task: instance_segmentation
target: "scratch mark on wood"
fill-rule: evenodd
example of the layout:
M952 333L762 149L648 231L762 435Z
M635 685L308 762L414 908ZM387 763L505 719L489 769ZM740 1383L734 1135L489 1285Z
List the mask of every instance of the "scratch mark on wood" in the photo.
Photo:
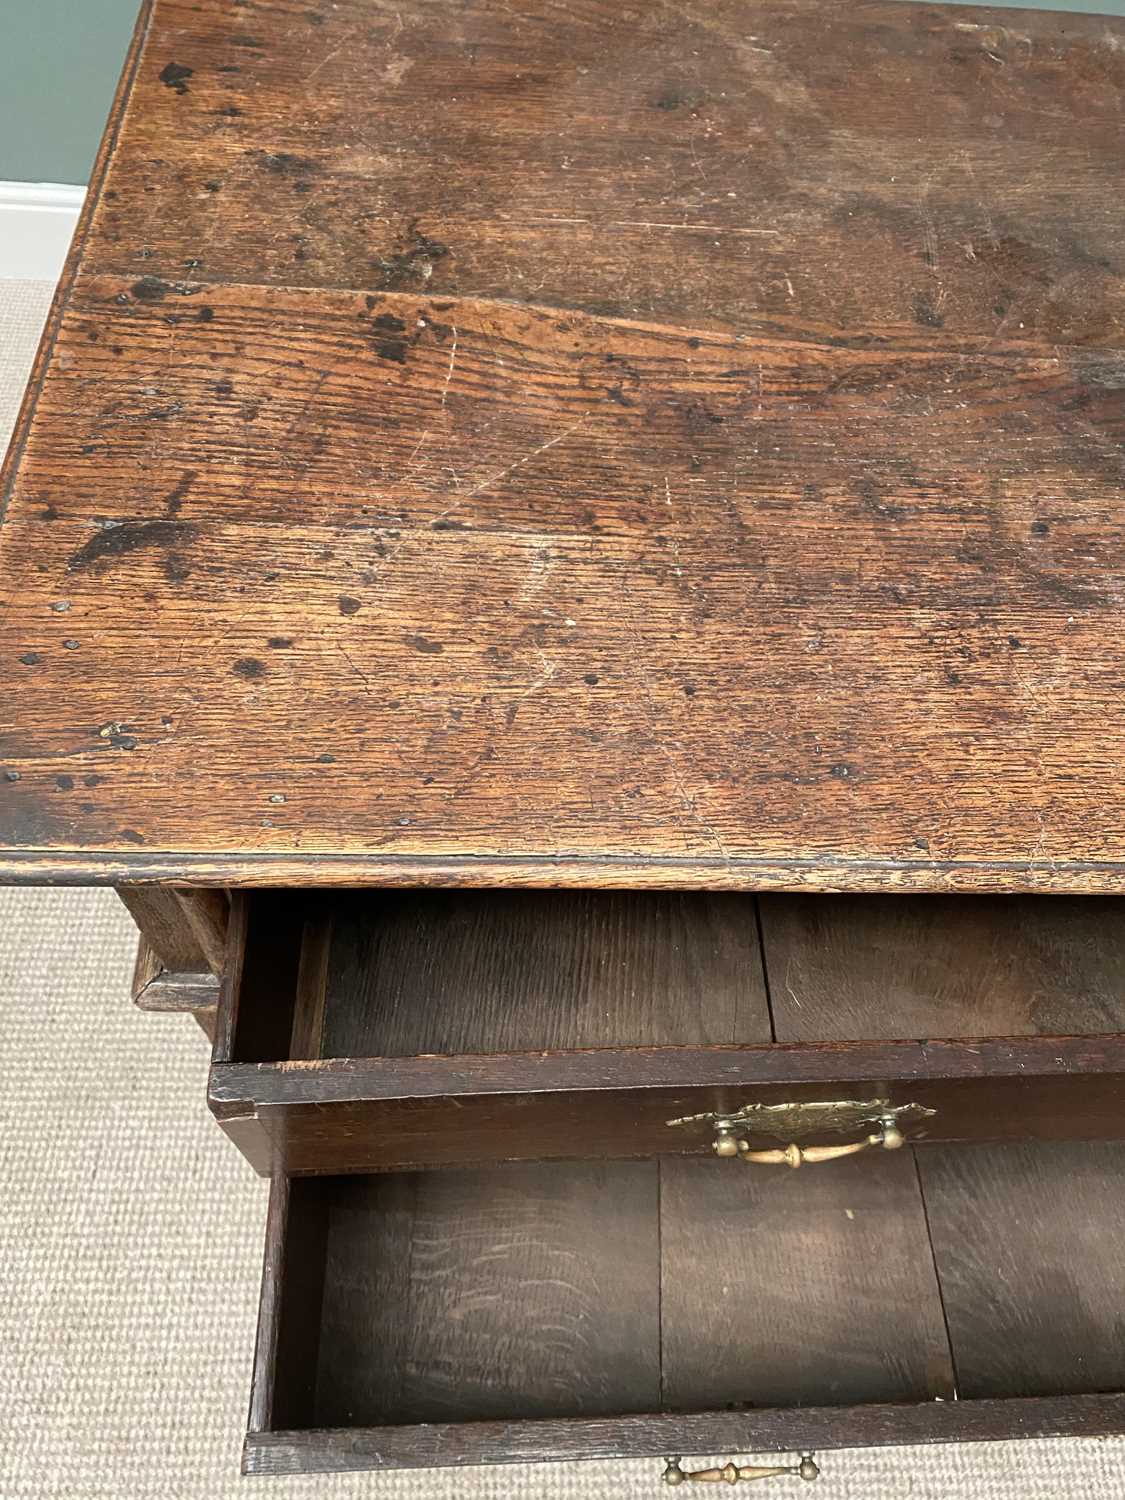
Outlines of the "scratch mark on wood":
M444 410L446 406L447 397L454 370L458 344L458 331L456 325L452 325L452 343L448 368L441 391L440 406Z
M346 661L361 682L365 693L370 695L371 691L370 680L366 674L359 666L347 650L337 641L336 648Z
M701 232L710 232L728 235L755 237L777 237L781 231L772 229L741 227L733 227L720 224L646 221L610 221L608 227L615 228L660 229L674 231Z
M563 432L548 440L528 454L496 473L481 481L471 489L461 495L431 522L431 529L468 501L484 492L492 486L530 463L543 453L563 442L591 420L591 414L586 414Z

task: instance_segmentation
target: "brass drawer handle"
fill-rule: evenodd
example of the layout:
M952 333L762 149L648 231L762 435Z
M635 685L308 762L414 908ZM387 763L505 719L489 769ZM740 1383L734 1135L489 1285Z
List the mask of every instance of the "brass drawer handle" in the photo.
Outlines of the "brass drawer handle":
M738 1159L748 1163L797 1167L850 1156L874 1147L890 1150L901 1149L906 1140L899 1121L933 1116L935 1110L915 1103L892 1105L886 1097L872 1099L813 1101L773 1104L751 1103L734 1110L714 1111L667 1121L671 1127L710 1125L714 1130L713 1150L717 1156ZM851 1132L865 1125L879 1127L858 1141L839 1145L797 1145L803 1137L827 1131ZM764 1134L789 1143L779 1148L752 1150L747 1135Z
M810 1482L818 1478L820 1470L811 1453L804 1453L797 1465L736 1465L731 1459L724 1466L685 1472L678 1457L669 1458L662 1478L666 1484L677 1485L685 1482L724 1483L732 1484L778 1476L791 1475Z
M751 1150L747 1141L739 1137L733 1128L720 1126L713 1144L714 1153L721 1157L735 1157L747 1163L788 1166L792 1168L828 1161L857 1154L872 1147L880 1147L886 1150L897 1150L905 1144L905 1138L892 1118L881 1123L879 1130L869 1135L863 1141L835 1146L821 1145L799 1146L793 1143L778 1149Z

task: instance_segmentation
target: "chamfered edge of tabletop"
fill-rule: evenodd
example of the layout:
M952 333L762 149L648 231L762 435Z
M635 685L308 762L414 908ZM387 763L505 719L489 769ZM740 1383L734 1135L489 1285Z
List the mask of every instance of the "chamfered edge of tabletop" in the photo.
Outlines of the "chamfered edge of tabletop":
M825 856L802 858L613 855L491 854L416 855L295 853L73 851L0 849L0 885L93 886L133 884L247 888L294 887L470 887L786 891L870 894L1125 894L1125 860L1018 861L861 859Z

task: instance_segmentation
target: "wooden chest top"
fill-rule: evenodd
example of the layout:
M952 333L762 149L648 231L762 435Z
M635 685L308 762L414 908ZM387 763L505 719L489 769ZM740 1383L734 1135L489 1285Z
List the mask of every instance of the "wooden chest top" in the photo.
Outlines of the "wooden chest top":
M816 0L686 3L304 0L158 0L143 15L7 469L0 546L0 877L6 880L192 880L231 883L523 883L850 888L1125 890L1122 607L1125 595L1124 21L1096 17Z

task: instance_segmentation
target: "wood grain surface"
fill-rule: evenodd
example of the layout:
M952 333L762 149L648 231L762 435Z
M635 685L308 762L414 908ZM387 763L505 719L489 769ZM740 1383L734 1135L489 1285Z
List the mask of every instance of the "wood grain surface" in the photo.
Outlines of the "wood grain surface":
M727 893L510 892L400 893L358 897L336 905L321 1050L293 1056L361 1057L510 1052L622 1046L769 1042L771 1037L753 897Z
M337 1425L575 1415L653 1409L659 1402L659 1256L656 1165L523 1166L479 1173L457 1172L331 1182L314 1426Z
M763 313L849 326L891 322L988 332L1020 325L1052 342L1114 342L1125 324L1118 184L1123 32L1120 18L828 0L690 0L672 7L613 0L445 3L293 0L159 0L88 257L92 268L131 277L201 272L208 280L497 297L677 323L740 324ZM178 84L161 77L170 64L192 72Z
M924 1149L917 1155L951 1340L959 1393L965 1397L1059 1395L1123 1389L1125 1381L1121 1307L1125 1289L1125 1148L1118 1141Z
M760 905L773 1020L779 1042L948 1037L1070 1036L1125 1032L1125 924L1116 899L1052 897L848 897L763 895Z
M1125 203L1118 186L1125 23L1104 18L797 0L668 8L626 4L401 6L157 2L104 156L106 169L8 470L0 543L0 877L10 880L677 885L846 888L1123 890L1120 668Z
M132 981L132 999L139 1009L148 1012L169 1013L169 1012L192 1014L212 1044L216 1035L219 980L208 970L194 969L183 971L168 970L143 936L138 946Z
M702 1159L661 1161L662 1372L664 1405L673 1409L717 1409L730 1404L764 1407L950 1397L953 1389L948 1343L912 1153L844 1160L800 1171Z

